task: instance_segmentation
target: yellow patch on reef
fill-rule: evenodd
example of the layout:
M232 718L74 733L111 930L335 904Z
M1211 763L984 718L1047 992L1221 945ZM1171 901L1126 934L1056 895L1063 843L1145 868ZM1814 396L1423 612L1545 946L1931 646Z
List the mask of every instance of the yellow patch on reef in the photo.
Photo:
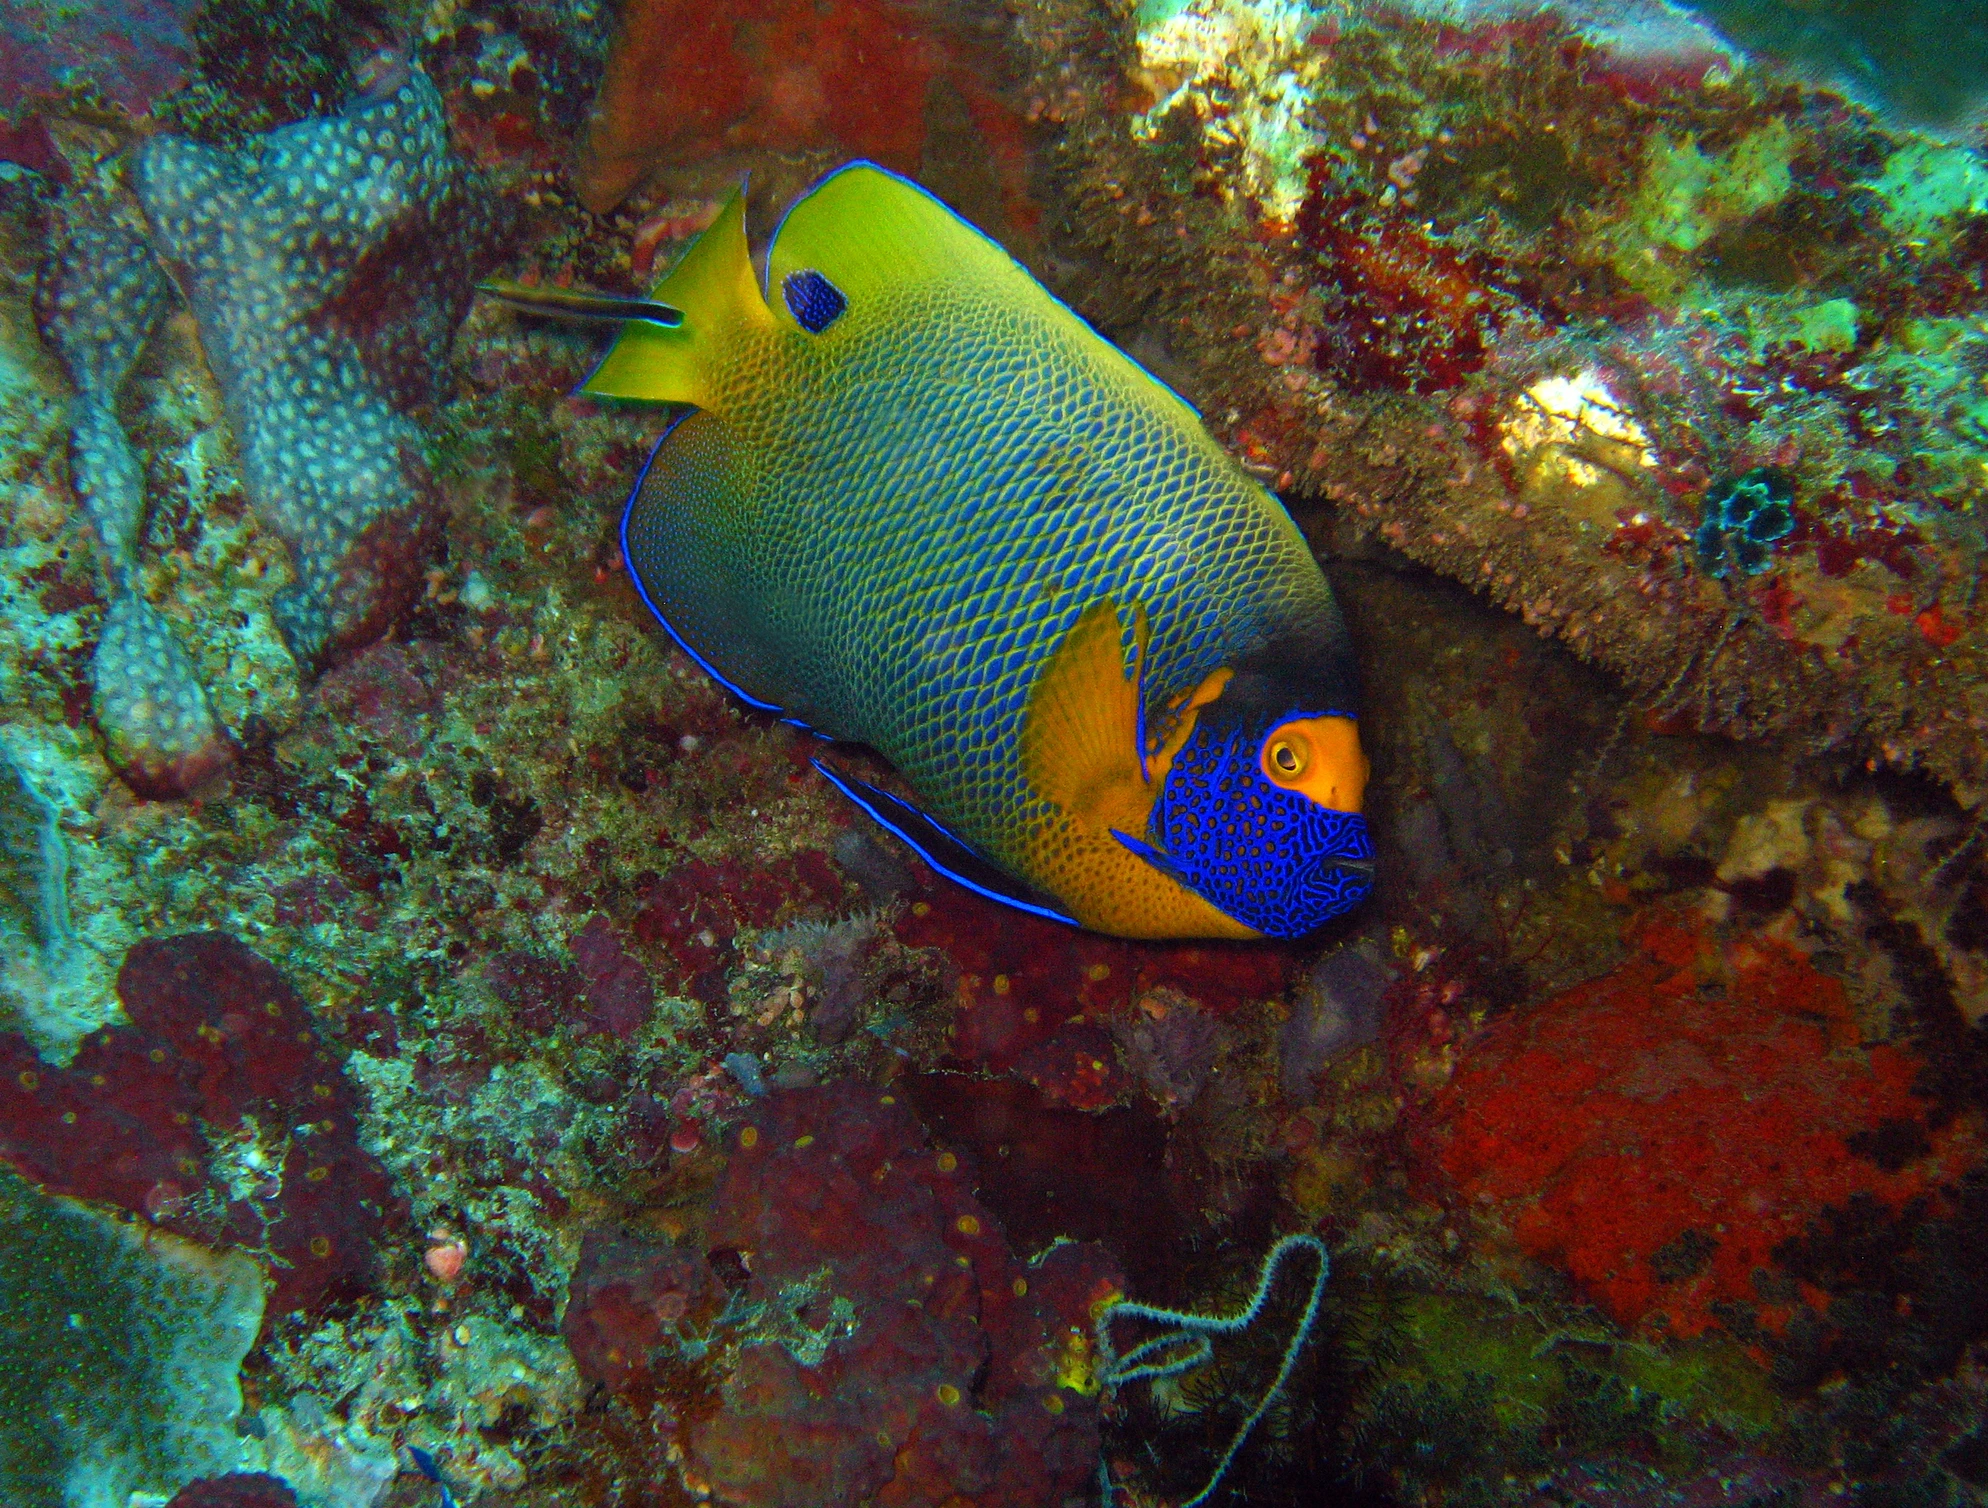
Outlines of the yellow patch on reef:
M1614 529L1617 510L1635 505L1638 482L1657 464L1650 436L1594 369L1568 374L1556 374L1535 382L1511 403L1499 425L1500 447L1513 459L1523 501L1531 508L1547 507L1597 528Z
M1086 1397L1096 1395L1101 1385L1096 1373L1095 1349L1091 1337L1075 1326L1068 1328L1058 1354L1056 1378L1057 1386Z

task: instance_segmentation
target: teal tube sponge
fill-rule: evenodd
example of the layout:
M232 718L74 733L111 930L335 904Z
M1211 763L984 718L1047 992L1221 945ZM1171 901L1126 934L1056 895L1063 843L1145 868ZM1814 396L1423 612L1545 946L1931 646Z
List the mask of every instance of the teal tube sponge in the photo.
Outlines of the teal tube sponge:
M124 1508L135 1492L168 1499L189 1481L230 1471L241 1453L233 1423L241 1409L238 1369L260 1328L265 1285L257 1264L241 1254L212 1251L145 1226L114 1220L79 1202L42 1194L13 1174L0 1169L0 1501L18 1508Z

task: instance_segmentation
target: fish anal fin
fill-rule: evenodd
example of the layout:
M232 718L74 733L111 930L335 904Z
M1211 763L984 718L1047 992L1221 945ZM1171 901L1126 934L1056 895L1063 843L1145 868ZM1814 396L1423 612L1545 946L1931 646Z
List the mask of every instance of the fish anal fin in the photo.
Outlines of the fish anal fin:
M1135 656L1131 674L1127 675L1117 603L1107 597L1086 608L1039 670L1026 707L1021 738L1021 766L1033 790L1085 831L1101 834L1113 828L1143 834L1154 796L1140 759L1140 683L1150 631L1143 606L1133 605Z
M707 409L714 407L717 370L726 348L746 332L771 329L775 323L753 271L746 235L744 190L736 188L715 219L651 292L649 301L681 312L682 324L672 329L647 321L625 324L613 345L579 390L587 396L688 404Z

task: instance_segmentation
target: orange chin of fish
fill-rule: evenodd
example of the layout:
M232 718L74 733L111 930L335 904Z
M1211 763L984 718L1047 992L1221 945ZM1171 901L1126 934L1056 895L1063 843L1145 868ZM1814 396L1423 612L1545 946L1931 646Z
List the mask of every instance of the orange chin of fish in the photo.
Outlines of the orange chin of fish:
M1356 721L1346 717L1293 719L1273 729L1264 741L1258 762L1266 778L1281 787L1298 791L1322 807L1341 812L1360 813L1370 765L1361 747Z

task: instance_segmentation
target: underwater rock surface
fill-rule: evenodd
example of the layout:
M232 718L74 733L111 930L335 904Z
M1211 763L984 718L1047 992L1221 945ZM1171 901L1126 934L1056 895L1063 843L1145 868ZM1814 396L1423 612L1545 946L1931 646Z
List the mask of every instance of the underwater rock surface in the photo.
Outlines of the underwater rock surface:
M667 1397L681 1421L685 1484L725 1503L793 1508L848 1502L1026 1505L1060 1501L1090 1477L1097 1459L1096 1388L1086 1369L1089 1306L1118 1285L1110 1260L1094 1248L1062 1245L1031 1263L1016 1260L995 1217L971 1195L968 1168L954 1152L930 1150L925 1130L895 1096L852 1083L773 1094L740 1128L703 1231L711 1262L660 1250L646 1261L590 1244L568 1308L567 1333L588 1372L626 1394ZM685 1392L714 1391L710 1406L693 1403ZM630 1276L615 1282L604 1269L617 1262Z
M1813 109L1770 69L1747 67L1725 82L1686 67L1645 67L1596 43L1562 12L1428 16L1373 6L1308 27L1270 26L1274 8L1208 3L1141 25L1126 76L1147 94L1143 115L1097 111L1072 124L1062 148L1077 243L1102 252L1109 270L1090 299L1167 350L1174 372L1244 459L1288 493L1319 501L1340 529L1372 536L1492 598L1617 675L1662 717L1745 736L1794 734L1978 790L1987 771L1988 690L1973 613L1982 553L1983 436L1971 385L1983 198L1977 153L1894 133L1848 107ZM1738 572L1689 548L1737 480L1768 467L1786 475L1790 526L1747 546ZM1183 284L1222 291L1221 302L1159 311L1152 289Z
M302 0L208 0L168 50L148 5L128 40L155 79L120 103L81 71L25 100L0 150L0 1171L11 1210L56 1211L80 1258L27 1388L84 1354L63 1327L95 1283L196 1241L239 1318L182 1466L142 1481L183 1508L461 1504L1076 1503L1180 1502L1202 1487L1286 1353L1305 1284L1280 1278L1261 1319L1178 1376L1099 1391L1089 1338L1115 1295L1203 1316L1236 1311L1280 1234L1326 1240L1333 1275L1284 1397L1229 1468L1227 1500L1281 1505L1968 1503L1987 1480L1988 845L1980 825L1981 330L1988 169L1964 127L1933 138L1673 7L1025 2L967 11L840 0L801 10L478 0L383 13ZM1344 607L1363 676L1377 892L1327 935L1280 947L1140 947L1021 917L946 885L819 779L813 741L733 703L655 630L619 555L619 507L666 417L571 401L599 342L462 298L496 222L517 214L515 276L640 293L751 167L756 224L858 143L923 178L1176 389L1300 518ZM54 1478L41 1427L54 1386L0 1410L0 1459ZM180 1335L186 1287L131 1298L125 1336ZM589 153L605 141L638 175L595 215ZM134 1418L175 1403L141 1379Z

